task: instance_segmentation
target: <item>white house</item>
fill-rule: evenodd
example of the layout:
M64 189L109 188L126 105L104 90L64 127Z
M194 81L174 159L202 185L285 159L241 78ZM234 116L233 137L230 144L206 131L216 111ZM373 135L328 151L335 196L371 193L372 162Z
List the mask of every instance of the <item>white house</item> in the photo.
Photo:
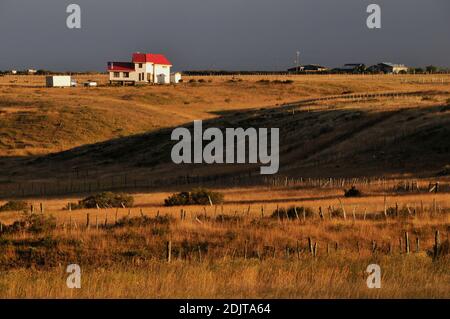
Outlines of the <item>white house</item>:
M124 84L129 83L133 84L140 83L169 84L170 82L170 72L172 64L164 55L160 54L134 53L132 57L132 62L108 62L108 70L110 83L119 83Z

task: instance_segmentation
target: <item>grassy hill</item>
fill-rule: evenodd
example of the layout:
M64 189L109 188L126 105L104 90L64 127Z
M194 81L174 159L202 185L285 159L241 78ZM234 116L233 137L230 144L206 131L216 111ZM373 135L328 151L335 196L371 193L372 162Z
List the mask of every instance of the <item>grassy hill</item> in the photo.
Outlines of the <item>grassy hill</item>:
M0 160L0 183L7 185L37 183L91 183L100 189L130 184L157 186L175 185L187 175L221 180L229 177L248 174L259 175L259 166L239 165L201 165L178 166L171 163L170 152L173 143L169 140L172 129L181 125L191 128L193 119L205 119L204 126L223 127L280 127L280 174L295 177L374 176L435 176L449 163L450 147L450 85L424 81L420 83L392 77L368 78L363 82L358 76L340 79L311 77L287 84L261 82L257 77L243 81L216 79L211 83L191 83L176 87L103 87L91 90L81 88L60 90L56 89L2 87L1 109L0 150L4 156ZM353 93L396 92L416 92L410 96L393 98L388 96L349 99L343 98ZM300 100L298 103L285 106L275 105ZM330 100L313 99L330 95Z

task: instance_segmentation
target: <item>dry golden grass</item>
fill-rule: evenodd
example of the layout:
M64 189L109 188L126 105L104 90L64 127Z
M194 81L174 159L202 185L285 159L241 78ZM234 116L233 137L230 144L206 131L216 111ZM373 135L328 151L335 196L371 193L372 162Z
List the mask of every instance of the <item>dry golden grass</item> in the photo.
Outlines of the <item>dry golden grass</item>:
M261 76L201 77L206 82L186 83L174 86L114 87L55 89L42 88L43 77L0 77L0 129L1 183L16 183L10 189L32 182L31 187L39 187L48 181L56 183L97 183L98 178L105 177L108 183L118 172L127 174L128 180L175 177L181 172L170 165L139 166L142 141L129 138L96 146L83 155L83 145L186 124L196 119L216 119L244 125L256 121L285 128L281 162L282 173L292 177L370 176L397 177L386 184L362 186L364 197L343 199L343 190L333 187L306 187L295 185L288 187L232 187L225 182L216 187L226 195L225 205L214 207L163 207L162 203L174 186L152 193L142 192L135 195L136 203L133 209L66 210L62 208L82 196L25 199L37 209L42 202L46 215L56 216L57 229L35 234L26 231L0 235L0 298L58 297L67 298L111 297L128 298L331 298L450 298L450 262L448 257L435 260L430 256L436 230L440 231L443 243L448 237L450 214L449 178L435 175L447 159L445 135L449 117L448 100L450 76L389 76L324 76L305 76ZM275 107L285 103L346 93L415 92L424 92L411 97L309 102L291 109ZM309 207L316 213L314 218L288 220L269 217L278 208L286 208L292 205ZM65 266L78 262L82 268L82 289L74 291L67 288ZM34 159L31 155L44 154L70 149L81 145L80 153L60 155L60 160L24 164L18 156ZM366 266L377 262L382 268L382 289L371 290L366 287ZM399 181L418 177L422 193L396 193L391 190ZM387 207L406 207L417 213L405 218L373 218L373 213L383 217L385 198ZM20 212L2 212L0 222L8 226L22 217ZM346 209L347 219L328 217L328 207ZM427 183L441 181L442 194L425 193ZM398 243L406 231L411 237L411 254L404 254L404 243ZM136 219L137 225L120 227L115 221L128 216ZM79 76L79 82L90 79L106 85L106 75ZM189 174L209 176L213 170L207 166L194 168ZM161 136L156 135L148 142L149 150L158 149ZM308 237L319 246L316 258L309 252ZM166 244L172 242L172 263L166 262ZM273 81L291 79L293 84L261 83L261 79ZM143 215L152 220L148 225L139 225ZM335 131L321 133L326 125L336 127ZM162 221L155 216L172 216L169 223ZM403 166L407 164L415 166L416 175ZM180 209L186 210L186 220L180 220ZM214 167L214 173L226 171L224 167ZM325 219L318 217L319 207L324 211ZM87 213L90 218L90 229L86 228ZM416 236L421 242L416 253ZM417 160L418 155L428 156Z
M198 119L210 119L225 111L267 107L271 107L303 99L346 93L427 91L434 90L449 91L450 76L446 75L408 75L396 76L368 75L364 76L328 75L323 76L310 75L306 76L239 76L242 81L230 82L233 77L204 77L205 83L188 83L192 79L198 80L198 77L185 77L185 83L175 86L157 86L117 87L101 86L97 88L69 88L63 89L43 87L45 76L5 76L0 78L0 155L21 155L44 154L68 149L82 145L183 124ZM102 86L108 82L105 74L88 75L74 76L80 83L88 79L98 81ZM272 81L286 79L294 80L292 84L277 84ZM414 97L411 101L403 100L402 105L410 105L418 100ZM436 105L439 100L424 101L423 105ZM272 83L258 83L262 79L269 79Z
M69 211L60 209L71 199L44 200L45 214L53 214L57 219L58 228L50 233L37 234L21 233L3 236L1 266L5 273L0 280L0 296L7 298L19 297L106 298L384 298L450 298L450 261L447 257L433 261L431 254L436 229L441 232L441 240L445 242L450 224L450 216L448 208L449 194L427 194L399 196L392 194L388 198L388 207L423 202L424 212L419 207L415 217L363 220L362 212L383 214L384 196L341 199L347 211L347 220L337 218L321 220L317 214L314 218L287 220L268 217L277 207L282 208L295 204L314 208L331 206L340 207L337 198L330 199L327 195L337 196L338 190L296 190L280 189L235 189L226 191L226 197L231 203L216 207L183 206L187 213L186 220L180 220L180 208L160 206L167 193L136 195L136 208ZM170 216L174 218L169 224L158 222L144 226L114 226L116 220L126 216L139 219L142 211L146 217ZM71 263L79 263L82 268L82 289L74 291L65 287L65 267ZM382 289L373 290L367 289L365 268L373 262L382 267ZM404 237L404 232L408 232L411 240L411 252L408 256L398 241ZM8 224L20 217L20 213L1 213L0 220ZM318 244L317 258L310 255L307 238ZM172 261L169 265L166 260L166 241L172 241ZM221 213L230 217L238 217L237 222L222 220L218 217ZM86 229L86 213L90 213L90 229ZM433 213L434 198L441 209ZM283 199L282 203L266 202L277 198ZM420 239L419 252L416 251L416 236ZM300 201L299 197L309 198L315 195L315 199ZM352 216L352 209L357 206L355 221ZM372 241L376 242L376 251L372 251ZM260 215L264 206L264 218ZM105 219L109 227L104 228Z

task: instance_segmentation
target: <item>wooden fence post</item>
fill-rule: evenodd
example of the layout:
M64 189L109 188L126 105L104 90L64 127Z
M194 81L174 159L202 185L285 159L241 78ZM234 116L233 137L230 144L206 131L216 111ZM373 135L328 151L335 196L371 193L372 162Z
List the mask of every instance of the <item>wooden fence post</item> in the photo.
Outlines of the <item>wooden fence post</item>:
M308 237L308 245L310 253L313 254L313 248L312 241L310 237Z
M345 220L347 219L346 214L345 208L341 200L339 198L339 202L343 213L344 220Z
M439 230L436 230L435 235L434 253L434 259L437 259L439 257L440 245L440 235Z
M244 259L247 259L248 247L248 242L249 241L245 240L244 247Z
M166 244L166 258L168 263L172 262L171 261L172 245L171 241L168 241Z
M200 263L202 261L202 257L201 248L202 247L198 246L199 261Z
M420 251L420 242L419 237L416 237L416 253L419 253Z
M384 197L384 214L386 220L387 218L387 199L385 195Z
M89 229L90 225L90 215L88 212L86 215L86 228Z
M410 247L409 236L408 232L405 232L405 250L406 254L409 254L410 252Z

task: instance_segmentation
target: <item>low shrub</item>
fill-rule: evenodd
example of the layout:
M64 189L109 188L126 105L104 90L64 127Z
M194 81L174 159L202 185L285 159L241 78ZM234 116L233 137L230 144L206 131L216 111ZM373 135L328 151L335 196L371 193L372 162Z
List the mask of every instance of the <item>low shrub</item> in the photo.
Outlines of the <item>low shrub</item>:
M438 174L436 175L441 176L449 176L450 174L450 165L445 165L447 166L444 166L442 170L438 172Z
M24 213L21 219L8 226L3 226L3 231L6 233L14 233L26 231L34 233L48 232L56 228L56 220L54 216L50 215L50 216L42 214Z
M273 83L276 84L291 84L295 81L291 80L274 80Z
M222 193L216 192L201 188L192 190L191 192L183 192L171 195L165 201L165 206L172 206L195 205L199 205L220 204L224 201L224 196Z
M153 218L151 217L146 216L132 217L124 217L118 220L116 224L111 226L112 227L130 227L145 226L168 225L176 220L175 219L175 218L171 216L167 215L163 216L157 216Z
M217 221L215 222L228 223L237 223L242 221L242 217L241 216L237 216L222 214L218 215L215 220Z
M344 196L347 197L360 197L362 194L360 190L359 190L354 186L353 185L350 189L346 190L344 190Z
M122 193L103 192L99 194L93 195L81 200L77 203L70 203L70 208L75 210L78 209L87 209L99 207L100 208L117 208L126 207L128 208L133 207L134 202L134 198L130 195Z
M397 205L396 207L390 207L386 209L386 213L387 217L408 217L410 216L412 212L410 214L410 209L409 209L405 206L401 208L400 209Z
M330 215L331 213L331 217L334 218L344 218L344 212L342 208L332 208L329 212Z
M8 201L8 202L1 206L0 207L0 212L13 211L25 211L29 209L29 204L23 201Z
M307 207L298 207L292 206L286 209L284 208L279 208L274 211L270 217L272 218L283 219L298 219L296 218L302 219L303 217L307 218L311 218L315 215L312 209Z

